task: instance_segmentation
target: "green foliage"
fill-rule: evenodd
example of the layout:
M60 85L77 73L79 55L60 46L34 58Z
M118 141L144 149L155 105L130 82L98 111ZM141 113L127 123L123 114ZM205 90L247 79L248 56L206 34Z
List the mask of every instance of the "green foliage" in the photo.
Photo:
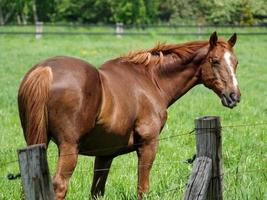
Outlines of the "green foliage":
M55 14L55 4L56 6L55 0L35 0L37 9L36 8L37 12L38 18L39 21L48 22L52 20Z
M227 24L239 24L252 25L256 22L254 22L252 10L253 4L250 0L229 0L222 2L214 0L212 5L209 10L207 21L214 24L222 24L220 23Z
M167 5L169 5L170 6L172 10L172 14L170 18L170 22L176 24L187 23L196 19L195 10L196 10L195 1L193 0L167 0Z
M175 24L249 24L249 25L261 22L265 22L267 18L267 0L258 0L256 4L254 0L196 0L120 0L37 0L15 0L11 1L5 0L0 0L0 24L12 22L23 23L31 23L36 21L51 22L64 22L87 23L111 23L122 22L125 24L136 24L161 23L161 22Z
M62 0L57 3L57 20L62 21L73 21L83 23L111 23L122 22L125 24L137 24L152 23L156 21L157 5L157 1L141 0L134 0L130 1L124 0L80 0L79 1L73 0Z
M144 2L146 10L146 14L148 21L148 23L153 23L157 21L157 15L159 7L159 0L144 0Z
M124 0L116 0L118 1L114 1L113 5L112 5L114 13L113 17L113 21L122 22L126 24L142 24L148 22L148 19L146 15L146 8L143 0L134 0L130 1Z
M208 1L204 0L200 0L196 1L192 0L167 0L167 4L163 4L168 7L164 9L171 11L171 15L170 19L171 23L188 23L207 24L240 24L251 25L256 23L260 21L259 17L267 17L267 0L261 0L256 3L252 0L212 0Z
M11 21L11 19L14 14L16 10L20 5L17 1L16 3L11 1L5 0L1 0L0 3L0 24L4 24L9 21Z
M70 21L77 21L81 23L94 23L96 22L109 23L112 15L111 10L111 0L104 1L102 0L82 0L78 1L72 0L72 10L69 10L69 17Z

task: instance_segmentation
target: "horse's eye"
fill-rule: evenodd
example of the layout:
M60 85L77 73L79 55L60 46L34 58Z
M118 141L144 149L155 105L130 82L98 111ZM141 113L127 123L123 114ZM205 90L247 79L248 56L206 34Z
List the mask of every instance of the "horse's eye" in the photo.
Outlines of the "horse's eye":
M216 58L215 58L211 60L211 64L214 66L219 66L220 64L220 60Z

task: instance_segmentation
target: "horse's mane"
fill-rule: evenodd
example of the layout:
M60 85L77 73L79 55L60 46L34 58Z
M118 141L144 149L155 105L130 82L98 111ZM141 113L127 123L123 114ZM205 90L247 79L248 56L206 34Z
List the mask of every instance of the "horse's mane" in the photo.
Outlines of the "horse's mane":
M206 41L195 41L193 42L189 42L181 44L171 44L159 43L154 47L150 49L131 52L126 55L120 57L121 60L126 62L130 62L136 64L143 64L144 66L155 65L160 64L158 65L163 66L169 63L177 62L177 60L179 60L181 64L189 61L195 55L197 50L203 47L209 43Z

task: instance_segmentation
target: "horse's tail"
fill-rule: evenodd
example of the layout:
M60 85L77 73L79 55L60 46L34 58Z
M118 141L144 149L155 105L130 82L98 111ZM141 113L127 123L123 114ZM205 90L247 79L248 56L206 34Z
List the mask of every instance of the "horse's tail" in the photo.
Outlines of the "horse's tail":
M52 71L50 67L38 67L26 75L21 84L19 89L18 96L18 101L21 124L23 129L25 139L28 145L44 143L48 144L48 118L47 103L49 95L49 91L52 81L53 77L52 75Z

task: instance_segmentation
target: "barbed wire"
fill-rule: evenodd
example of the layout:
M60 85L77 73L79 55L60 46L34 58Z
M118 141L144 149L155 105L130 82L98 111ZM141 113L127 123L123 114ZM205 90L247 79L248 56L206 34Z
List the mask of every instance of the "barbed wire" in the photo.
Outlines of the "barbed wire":
M166 140L178 137L189 135L196 135L191 133L195 132L197 130L202 129L211 130L209 129L216 130L217 130L225 128L251 127L267 125L267 122L261 122L263 123L247 124L228 125L226 125L216 128L195 128L190 131L184 132L186 133L172 135L167 137L160 138L154 141L155 143L157 142ZM129 147L128 145L116 145L118 146L114 146L105 148L91 150L78 152L76 153L62 154L60 155L61 157L74 155L83 154L98 153L98 152L122 148ZM1 163L0 168L0 169L8 165L13 163L18 162L18 159L10 161L3 163ZM131 145L134 147L142 144L145 142L141 142ZM58 157L58 154L51 154L53 155L49 155L49 157ZM4 149L4 151L14 151L14 149ZM204 132L205 133L196 133L199 134L209 134ZM0 154L2 153L3 149L0 149Z
M267 169L265 168L257 168L259 169L241 170L242 171L238 170L233 171L231 170L225 171L219 176L224 176L230 174L240 175L244 174L260 172L267 173ZM131 163L131 166L128 166L128 169L131 168L141 167L146 166L150 166L152 165L154 168L155 166L168 165L174 163L193 164L191 163L186 163L185 160L182 160L178 161L174 161L158 162L151 164L147 164L139 165L135 163ZM112 169L122 169L122 167L120 166L113 166L108 168L104 168L94 169L93 172L95 172L108 171ZM68 172L64 172L64 175L80 172L78 173L87 173L91 170L89 168L87 169L76 169L73 171ZM11 177L13 175L10 173L7 175ZM16 161L11 161L14 162L18 162ZM216 178L218 177L214 177L212 178ZM2 177L0 177L0 178L4 178ZM3 177L6 178L8 177Z
M238 171L232 171L230 170L226 171L220 175L218 176L223 177L225 177L225 175L232 174L233 174L234 172L235 176L239 176L250 173L256 173L260 172L267 173L267 169L263 168L258 168L260 169L240 170L242 171L236 170ZM179 186L177 187L171 188L160 192L154 193L155 192L148 193L143 196L146 198L152 198L158 196L160 197L161 196L164 194L172 192L179 190L181 190L181 186ZM12 175L14 174L9 174L5 177L0 177L0 179L16 180L16 179L21 177L21 175L20 174ZM164 162L154 163L153 166L158 165L174 163L184 163L184 161L166 161L168 162ZM68 172L71 173L88 173L90 169L84 170L77 169L73 171L75 172ZM94 169L94 172L105 171L107 171L111 169L111 167L109 168ZM151 164L147 164L145 165L136 165L139 166L148 166ZM10 163L17 162L17 160L13 160L15 161L8 162ZM115 169L120 169L122 168L117 166ZM219 178L217 177L212 177L215 178ZM114 166L112 167L114 170ZM68 173L64 173L64 175L66 174Z
M262 123L249 124L245 124L229 125L224 125L220 127L222 129L227 128L244 127L249 127L262 126L267 125L267 122L260 122ZM169 137L158 139L160 140L169 139L173 137L179 137L184 135L188 135L193 132L197 129L213 129L215 128L210 128L206 127L208 128L195 128L191 131L186 133L173 135L174 136L167 136ZM16 151L16 150L18 147L8 147L6 148L0 148L0 153L1 154L2 152L1 151ZM20 147L20 148L24 148L22 147ZM13 148L17 148L15 149Z
M128 145L116 145L114 146L105 148L90 150L86 151L82 151L75 153L60 154L60 157L69 156L73 155L84 154L97 153L105 151L117 149L118 151L121 148L127 148L132 147ZM195 129L192 130L182 134L178 134L162 138L156 139L155 141L151 142L151 144L170 139L177 137L188 135L189 135L195 131ZM145 143L144 141L142 142L135 143L132 145L133 149L135 147L139 147L137 146L141 145ZM53 154L49 156L55 156L55 154ZM58 154L57 155L58 157Z
M224 125L223 128L228 128L243 127L249 127L262 126L267 125L267 122L262 122L262 123L248 124L244 124L230 125Z
M240 175L254 173L262 172L263 173L267 173L267 169L263 168L257 168L259 169L254 169L238 171L239 172L229 170L224 172L218 176L220 176L222 177L230 174ZM112 169L121 169L121 167L117 167L119 166L115 167L105 168L93 170L93 172L106 171L108 171ZM85 170L77 169L79 170L75 170L72 172L67 172L63 174L65 174L78 173L76 172L85 173L85 172L88 173L89 171L89 169ZM153 164L153 167L157 165L167 164L174 163L183 163L183 161L178 161L174 162L165 162L157 163ZM149 166L147 165L137 165L135 166L131 166L128 168L132 168L140 166ZM211 177L213 178L217 178L217 176L215 177Z
M84 151L76 153L72 153L60 155L62 157L66 156L77 155L83 153L97 153L103 151L111 150L125 147L129 147L125 145L120 145L116 146L110 147L99 149L87 151ZM166 140L172 138L181 136L190 134L194 132L194 130L192 130L188 132L187 133L174 135L168 137L160 138L155 141L156 142L163 140ZM18 162L18 159L10 161L3 163L1 163L0 168L0 169L10 164ZM133 146L137 146L143 144L143 142L139 142L141 143L137 143L133 144ZM58 157L58 155L53 154L48 157Z
M150 198L161 197L167 193L174 192L180 190L181 190L181 186L177 186L177 187L170 188L160 192L154 192L152 191L148 193L144 193L144 199ZM267 173L267 169L253 169L255 170L239 171L237 175L236 172L231 172L234 173L235 173L236 176L241 174L250 173L262 172L262 171ZM18 174L16 175L8 174L7 177L0 177L0 179L5 179L14 180L22 175ZM76 174L77 172L81 173L86 172L87 174L89 170L75 170ZM230 171L229 172L221 174L220 177L222 177L229 173ZM182 189L186 188L187 182ZM158 185L157 183L153 185ZM219 178L217 177L212 177L215 178ZM157 182L160 183L161 181ZM11 178L13 179L10 179Z

